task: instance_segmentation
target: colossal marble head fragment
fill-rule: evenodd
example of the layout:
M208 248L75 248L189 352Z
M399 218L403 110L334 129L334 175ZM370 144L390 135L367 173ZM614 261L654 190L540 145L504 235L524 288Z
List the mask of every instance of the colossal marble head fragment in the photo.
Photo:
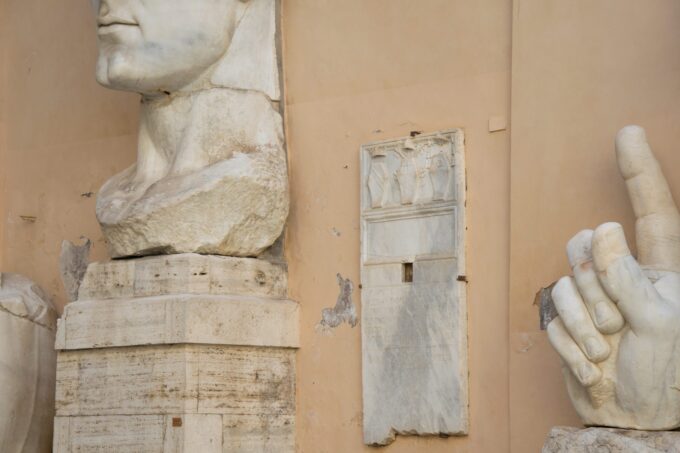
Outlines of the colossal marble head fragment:
M97 215L113 257L190 252L236 256L257 256L281 235L288 210L287 175L282 120L277 106L280 99L279 76L276 42L277 37L276 0L95 0L99 53L96 72L98 82L109 88L141 93L142 101L136 164L109 180L100 191L97 203Z

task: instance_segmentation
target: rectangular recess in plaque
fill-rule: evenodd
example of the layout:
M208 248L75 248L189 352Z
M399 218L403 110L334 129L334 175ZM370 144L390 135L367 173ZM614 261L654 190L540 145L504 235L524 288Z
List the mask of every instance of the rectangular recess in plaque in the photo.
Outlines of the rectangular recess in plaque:
M453 130L369 144L361 147L361 261L364 442L369 445L385 445L391 443L397 434L440 435L466 435L468 430L468 385L466 288L465 269L465 158L463 129Z

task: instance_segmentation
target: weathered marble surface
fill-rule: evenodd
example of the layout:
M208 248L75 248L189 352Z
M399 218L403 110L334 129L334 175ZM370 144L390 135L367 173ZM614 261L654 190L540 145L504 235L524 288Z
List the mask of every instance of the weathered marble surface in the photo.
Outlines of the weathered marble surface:
M78 301L67 306L58 330L57 347L64 350L119 347L148 344L212 344L261 346L299 348L299 305L294 301L242 296L172 295L128 299L104 300Z
M559 316L548 325L548 334L552 344L562 359L565 379L571 400L586 425L605 426L646 430L670 430L680 427L680 356L677 352L680 347L680 216L669 187L640 127L628 126L619 132L616 139L616 151L619 168L627 187L636 218L637 259L631 255L622 226L616 223L606 223L593 230L584 230L572 238L567 245L567 253L574 277L563 277L553 288L552 297Z
M100 83L110 88L141 93L142 99L137 163L109 180L98 193L97 215L113 257L194 252L234 256L257 256L274 243L281 234L288 212L288 187L283 126L277 103L280 99L280 85L276 44L277 26L275 0L234 0L219 2L208 0L188 0L129 2L104 0L96 3L99 52L96 77Z
M55 452L88 451L144 452L153 451L248 453L295 452L295 350L282 348L246 348L212 345L168 345L61 352L58 361L55 433ZM169 423L174 417L182 420L182 431ZM186 421L196 420L202 421L189 426ZM201 449L209 439L209 450ZM169 449L168 442L177 450Z
M180 413L218 414L263 416L294 415L294 363L295 351L291 349L234 347L218 345L165 345L95 350L61 351L57 365L56 411L58 416L131 415Z
M680 453L680 432L660 431L641 431L604 428L593 428L583 429L568 427L555 427L550 432L543 448L542 453L631 453Z
M287 273L285 264L272 263L262 260L191 254L148 257L131 260L118 260L90 264L85 275L79 291L79 300L87 300L175 295L234 295L282 299L287 297Z
M362 148L362 318L364 442L370 445L387 445L398 435L462 435L468 433L467 326L464 239L465 174L462 130L369 145Z
M0 277L0 453L51 453L52 437L52 418L54 414L54 391L56 356L54 349L55 328L57 315L48 298L38 286L30 280L22 276L14 274L2 273Z
M116 445L115 453L247 453L294 452L294 436L290 427L293 422L293 416L282 416L275 418L266 418L243 416L233 417L217 414L171 414L163 415L105 416L73 417L57 417L55 425L58 436L55 440L55 452L108 452L106 445ZM268 434L260 435L264 430Z

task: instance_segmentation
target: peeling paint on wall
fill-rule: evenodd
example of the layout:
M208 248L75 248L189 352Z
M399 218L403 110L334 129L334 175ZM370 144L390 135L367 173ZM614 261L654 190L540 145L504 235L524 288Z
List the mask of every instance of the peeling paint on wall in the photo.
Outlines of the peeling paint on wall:
M322 318L317 326L317 330L327 332L345 322L354 328L358 323L358 319L355 306L352 300L352 295L354 288L354 284L349 278L345 279L338 272L337 279L339 286L339 293L336 304L334 308L324 308L322 311Z
M549 323L558 316L552 297L552 290L556 283L555 281L552 284L538 291L535 297L534 304L539 307L540 323L540 330L546 330Z

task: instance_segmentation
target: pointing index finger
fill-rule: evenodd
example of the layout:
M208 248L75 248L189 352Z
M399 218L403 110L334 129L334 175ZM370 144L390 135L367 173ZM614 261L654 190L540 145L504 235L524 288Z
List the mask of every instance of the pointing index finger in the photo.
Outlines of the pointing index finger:
M616 142L617 159L620 171L625 181L636 218L636 237L638 248L638 260L644 267L652 269L680 271L680 216L666 180L656 159L647 141L644 129L638 126L627 126L617 133Z

